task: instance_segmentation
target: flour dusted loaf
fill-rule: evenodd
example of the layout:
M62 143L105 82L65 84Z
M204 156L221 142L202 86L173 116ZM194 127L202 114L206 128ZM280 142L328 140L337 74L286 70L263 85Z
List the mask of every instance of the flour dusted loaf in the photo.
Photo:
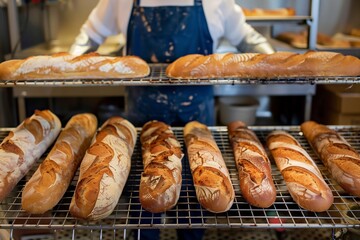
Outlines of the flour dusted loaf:
M181 149L181 147L169 125L158 121L151 121L146 123L143 127L140 135L140 139L142 147L142 155L144 170L141 176L139 194L141 206L149 212L157 213L167 211L176 205L180 195L182 179L182 165L181 161L184 155Z
M32 116L26 119L6 137L0 145L0 201L4 199L22 178L30 170L33 165L42 155L55 140L61 129L61 123L57 116L47 109L42 111L36 110Z
M61 199L65 193L74 175L77 170L84 155L91 142L92 138L96 131L97 127L97 120L94 114L84 113L86 114L78 114L72 117L61 132L54 146L46 158L40 165L36 171L26 184L22 192L22 208L26 211L33 214L41 214L53 208Z
M120 117L110 117L102 126L86 152L80 166L80 173L76 188L70 206L70 211L71 215L77 218L89 220L96 220L104 218L111 214L118 202L129 175L131 164L131 158L136 140L137 135L135 127L128 121Z
M48 79L76 79L117 78L124 78L143 77L149 75L150 69L146 62L138 57L132 56L117 57L101 56L95 53L91 53L78 56L74 56L68 53L58 53L47 56L34 56L19 60L9 60L0 64L0 80L25 80Z
M336 182L347 192L355 196L360 197L360 155L340 134L326 126L313 121L307 121L301 124L301 129L310 144L329 171Z
M296 139L288 133L284 131L275 131L270 133L267 139L267 145L284 179L289 192L295 202L301 207L307 210L315 212L322 212L329 209L333 202L333 196L331 190L323 178L320 171L313 160L308 153L304 150Z
M233 149L236 164L239 176L241 193L249 204L258 207L266 208L271 206L274 202L276 198L276 191L271 173L271 165L265 150L257 137L253 131L247 128L246 124L240 121L236 121L229 123L228 130L230 142Z
M192 121L185 125L184 130L185 143L187 148L188 158L198 201L208 211L216 213L225 212L231 208L235 195L233 187L227 167L220 151L210 131L207 126L196 121Z
M248 53L240 54L233 53L204 55L196 54L187 55L178 59L167 67L166 71L167 77L178 78L207 78L230 77L243 77L252 78L260 77L264 78L281 77L319 76L360 76L360 59L353 56L346 56L342 54L333 52L323 52L309 51L303 54L288 52L278 52L271 54Z

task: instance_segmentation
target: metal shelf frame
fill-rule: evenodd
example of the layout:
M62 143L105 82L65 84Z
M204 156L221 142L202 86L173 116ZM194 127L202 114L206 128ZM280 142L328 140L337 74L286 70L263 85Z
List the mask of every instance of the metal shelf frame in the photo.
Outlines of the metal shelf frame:
M94 230L98 231L107 230L145 229L156 228L160 229L218 228L226 229L233 228L252 228L263 229L286 228L360 228L360 199L344 192L332 179L324 166L314 153L304 137L298 126L258 126L250 127L257 135L263 144L267 136L272 130L285 130L295 137L316 162L326 181L329 185L334 195L334 203L329 210L321 213L310 212L299 207L292 199L287 189L282 177L275 165L272 161L272 173L277 192L277 197L275 203L267 209L253 207L248 204L243 197L240 190L237 172L232 149L229 144L227 128L222 126L210 128L226 162L236 194L233 206L228 212L217 214L211 213L202 208L197 201L186 154L183 160L183 179L181 193L178 203L174 208L162 214L153 214L143 210L139 202L139 185L142 168L141 147L138 140L132 158L132 165L130 174L123 192L115 209L111 215L105 219L94 222L78 220L71 216L68 210L78 177L77 173L63 198L53 210L41 215L31 215L21 209L21 193L26 182L38 167L40 160L22 180L6 199L0 203L0 229L36 229L65 230ZM360 152L360 126L329 126L337 131L356 149ZM185 149L182 128L174 127L174 133L182 145L185 154ZM6 136L11 128L0 129L0 141Z

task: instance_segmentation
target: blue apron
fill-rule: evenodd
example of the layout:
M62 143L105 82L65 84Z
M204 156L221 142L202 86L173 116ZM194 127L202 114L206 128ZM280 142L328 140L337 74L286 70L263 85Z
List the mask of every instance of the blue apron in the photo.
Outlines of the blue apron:
M133 10L129 22L127 37L127 54L138 56L151 63L157 62L164 63L169 63L184 55L198 53L207 55L212 53L213 43L207 24L203 9L201 0L194 0L194 6L179 6L141 7L138 0L134 0ZM149 120L157 120L162 121L173 126L183 126L190 121L196 120L210 126L215 125L214 96L212 86L202 86L191 85L187 86L145 86L127 87L126 92L126 108L127 118L136 126L140 127Z

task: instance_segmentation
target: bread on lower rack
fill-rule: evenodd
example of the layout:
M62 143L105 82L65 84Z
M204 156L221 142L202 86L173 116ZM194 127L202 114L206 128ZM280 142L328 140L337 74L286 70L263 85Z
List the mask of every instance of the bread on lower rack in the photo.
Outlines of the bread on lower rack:
M360 197L360 155L340 134L326 126L313 121L307 121L301 124L301 129L309 143L327 168L337 183L347 192L355 196Z
M26 184L22 192L22 208L26 211L33 214L41 214L53 208L61 199L65 193L74 175L78 168L80 163L84 156L85 152L89 146L97 128L97 120L94 114L84 113L86 114L78 114L72 117L61 132L54 146L46 158L40 165L36 171Z
M217 53L209 55L192 54L181 57L167 67L166 72L167 76L171 78L206 78L233 77L256 78L296 77L317 76L360 76L360 59L353 56L346 56L340 53L332 52L309 51L303 54L290 52L278 52L271 54L245 53L243 54L231 53L221 54Z
M195 121L193 121L186 124L184 128L184 133L185 143L187 148L188 158L195 188L198 201L206 210L216 213L225 212L231 208L235 195L233 187L228 170L220 150L207 126Z
M143 127L140 135L140 139L142 147L142 155L144 170L141 175L139 194L141 204L144 209L150 212L157 213L169 210L177 204L180 194L182 179L182 165L181 161L184 155L181 149L181 146L175 137L173 132L169 126L162 122L156 121L151 121L146 123Z
M128 121L120 117L112 117L103 124L87 150L80 166L80 173L76 188L70 206L70 211L71 215L77 218L89 220L96 220L104 218L111 214L118 202L129 175L131 164L131 158L136 141L137 134L134 126Z
M113 78L127 78L144 77L148 75L150 71L148 64L143 60L135 56L112 57L106 56L101 56L95 53L91 53L78 56L74 56L68 53L58 53L52 55L34 56L18 60L9 60L0 64L0 80L28 80L51 79L95 79L102 78L106 79Z
M247 8L242 8L243 11L245 16L267 17L269 16L276 17L281 17L292 16L296 15L296 10L293 8L283 8L271 9L255 8L251 9Z
M333 195L329 187L323 178L320 171L313 160L308 153L304 150L296 139L285 131L274 131L268 135L267 142L268 147L284 179L289 192L295 202L301 207L307 210L315 212L322 212L328 210L331 206L333 202Z
M266 208L271 206L274 202L276 198L276 191L271 172L271 164L267 156L266 152L261 143L253 131L247 128L246 124L240 121L236 121L228 124L228 132L231 145L234 153L236 165L239 175L241 193L249 204L258 207Z
M36 161L42 156L47 149L55 140L61 129L61 123L57 116L49 110L44 110L42 111L36 110L32 116L26 119L5 138L0 145L0 201L2 201L31 168Z

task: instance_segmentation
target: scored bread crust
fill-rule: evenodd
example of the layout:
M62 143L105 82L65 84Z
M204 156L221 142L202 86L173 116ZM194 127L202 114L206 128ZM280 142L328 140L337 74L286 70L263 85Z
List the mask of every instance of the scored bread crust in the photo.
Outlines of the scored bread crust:
M146 123L143 127L140 135L140 139L142 147L142 154L144 169L141 175L139 194L141 204L143 208L150 212L157 213L167 211L176 205L180 195L182 179L182 165L181 161L184 155L181 149L181 147L169 125L158 121L151 121Z
M270 161L267 156L266 152L261 143L253 131L247 128L246 124L240 121L235 121L228 124L228 131L230 142L232 146L239 176L241 193L249 204L258 207L266 208L271 206L274 202L276 198L276 191L271 172L271 166Z
M296 139L288 133L284 131L272 131L267 138L267 145L284 179L289 192L295 202L301 207L307 210L315 212L322 212L329 209L333 202L333 195L329 187L323 178L320 171L313 160L308 153L304 150Z
M26 184L22 192L22 208L26 211L33 214L41 214L51 209L59 202L66 191L85 153L91 142L92 138L96 131L97 127L97 120L94 114L84 113L86 114L78 114L72 117L61 132L54 146L44 161L40 164L38 168Z
M310 144L329 171L336 182L347 192L355 196L360 197L360 155L340 134L326 126L313 121L307 121L301 124L301 129L304 135Z
M146 62L140 58L135 56L124 56L118 57L100 56L99 54L93 53L86 54L79 56L75 56L65 52L51 55L34 56L19 60L9 60L0 64L0 80L31 80L50 79L73 79L124 78L146 77L150 72L150 68Z
M184 133L185 143L187 148L188 158L192 175L197 198L200 204L209 211L216 213L225 212L231 208L234 200L235 194L228 170L220 150L207 126L196 121L193 121L186 124L184 128Z
M26 119L5 138L0 145L0 201L4 199L22 178L30 170L33 165L42 155L55 140L61 129L61 123L58 117L49 110L41 110L43 111L36 110L33 115Z
M90 146L87 150L81 163L79 177L73 197L70 204L70 211L71 215L77 218L89 220L98 220L106 217L111 214L118 202L129 175L131 164L131 158L136 141L137 134L134 126L128 121L120 117L111 117L101 126L100 130L94 138Z
M166 72L167 76L173 78L201 78L236 77L256 78L297 77L320 76L360 76L360 59L353 56L346 56L340 53L330 52L323 52L309 51L303 54L288 52L278 52L271 54L245 53L241 54L237 53L227 53L221 54L217 53L209 55L192 54L181 57L167 67Z

